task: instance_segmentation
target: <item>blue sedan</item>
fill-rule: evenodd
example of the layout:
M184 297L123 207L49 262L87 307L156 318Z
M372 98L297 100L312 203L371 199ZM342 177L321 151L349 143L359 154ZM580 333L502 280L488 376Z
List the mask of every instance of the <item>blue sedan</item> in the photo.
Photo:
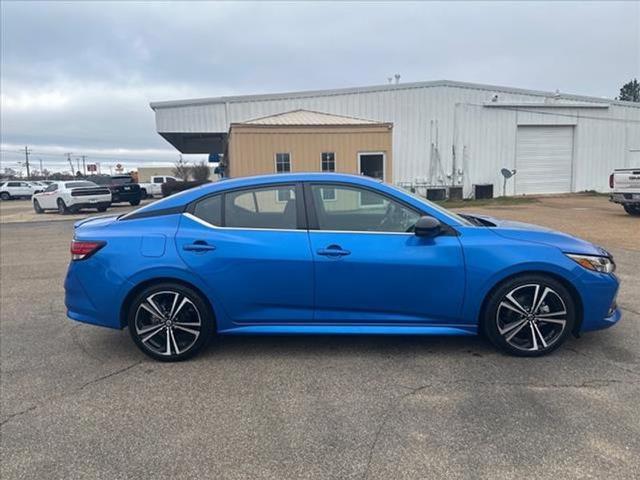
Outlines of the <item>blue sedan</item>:
M302 173L273 175L226 180L176 194L124 215L93 218L77 222L71 248L72 257L65 282L67 315L74 320L117 329L128 328L136 345L151 358L167 361L183 360L202 350L216 334L347 334L470 335L481 334L503 351L518 356L543 356L560 346L569 335L606 328L618 322L621 316L615 300L619 285L612 256L602 248L571 236L532 225L486 217L455 214L401 189L365 177L324 173Z

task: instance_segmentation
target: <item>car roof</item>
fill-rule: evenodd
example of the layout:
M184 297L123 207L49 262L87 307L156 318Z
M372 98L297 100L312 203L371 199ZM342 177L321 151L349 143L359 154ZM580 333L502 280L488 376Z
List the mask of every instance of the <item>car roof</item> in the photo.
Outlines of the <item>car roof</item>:
M289 173L262 175L234 178L228 178L215 182L208 183L170 196L152 203L140 209L148 212L181 206L208 194L225 191L230 189L265 185L276 183L285 183L309 181L342 182L367 186L381 186L382 182L374 178L358 175L323 172L307 172L303 173Z

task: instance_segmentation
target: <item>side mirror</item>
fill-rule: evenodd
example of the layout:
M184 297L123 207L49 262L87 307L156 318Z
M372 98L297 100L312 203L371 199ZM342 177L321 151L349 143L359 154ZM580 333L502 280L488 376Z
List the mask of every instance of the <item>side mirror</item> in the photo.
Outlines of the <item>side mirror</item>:
M425 237L434 237L438 235L442 230L442 226L441 222L437 219L433 217L429 216L422 216L417 221L414 228L414 232L416 236Z

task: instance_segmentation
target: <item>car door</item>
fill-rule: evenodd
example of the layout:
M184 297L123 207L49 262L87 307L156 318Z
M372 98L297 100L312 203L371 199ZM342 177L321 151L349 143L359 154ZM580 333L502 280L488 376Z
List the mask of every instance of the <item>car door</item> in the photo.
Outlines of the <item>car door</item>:
M434 238L418 237L411 231L416 222L424 213L382 193L357 185L310 183L305 186L305 197L312 203L309 209L310 241L314 259L315 309L314 321L326 323L421 324L440 324L459 323L465 285L464 262L460 243L454 230L448 229Z
M191 206L181 221L176 237L177 248L183 260L207 285L212 303L223 307L226 314L235 324L259 324L309 322L313 316L313 264L304 217L301 187L294 184L278 184L237 190L204 198Z
M42 194L38 197L38 201L41 207L47 209L53 209L57 208L57 196L58 184L55 183L48 186Z

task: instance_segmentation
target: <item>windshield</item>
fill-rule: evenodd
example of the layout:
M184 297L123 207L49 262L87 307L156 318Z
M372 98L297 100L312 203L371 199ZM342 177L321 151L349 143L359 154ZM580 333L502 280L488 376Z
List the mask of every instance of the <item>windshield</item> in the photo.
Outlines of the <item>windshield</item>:
M65 183L65 188L90 187L93 187L98 186L94 183L89 181L75 181L73 182L69 182Z
M422 203L446 216L450 217L456 221L460 224L466 226L473 226L474 224L464 217L422 197L410 191L400 187L389 185L389 186L410 196L418 200Z

